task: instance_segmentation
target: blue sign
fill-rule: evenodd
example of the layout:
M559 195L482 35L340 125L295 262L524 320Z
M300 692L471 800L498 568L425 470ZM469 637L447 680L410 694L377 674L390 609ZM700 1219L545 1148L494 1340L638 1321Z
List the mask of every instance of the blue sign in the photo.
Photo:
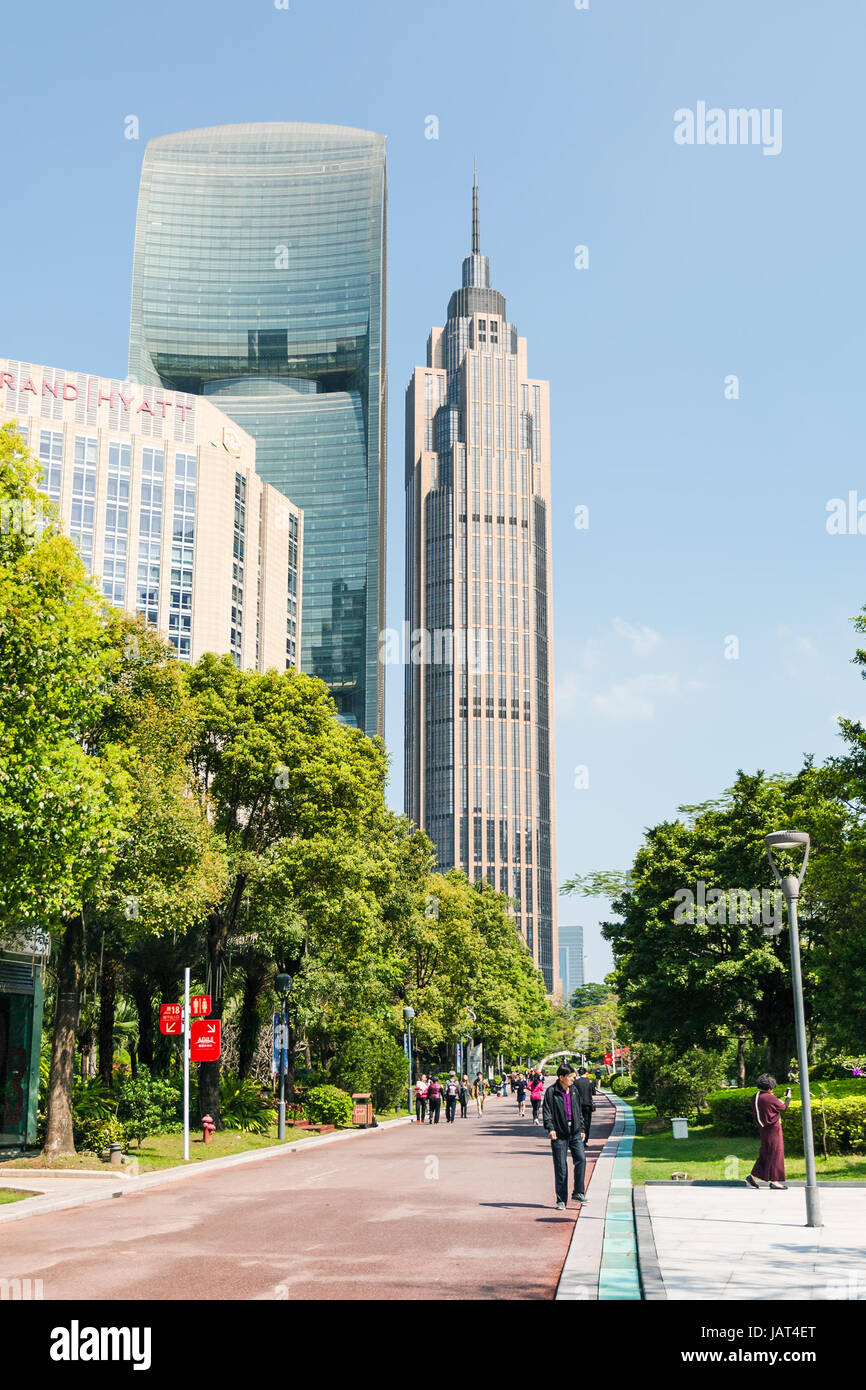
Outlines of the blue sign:
M288 1029L282 1021L280 1014L275 1013L273 1017L273 1040L272 1073L279 1076L287 1067L288 1059L287 1055L288 1039L287 1035Z
M458 1042L457 1049L457 1069L458 1077L462 1077L463 1073L463 1046L462 1042Z

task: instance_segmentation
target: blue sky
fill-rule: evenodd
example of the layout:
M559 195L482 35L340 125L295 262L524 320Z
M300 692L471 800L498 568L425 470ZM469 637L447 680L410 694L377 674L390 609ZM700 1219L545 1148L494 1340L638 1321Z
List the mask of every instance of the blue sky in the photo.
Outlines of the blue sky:
M866 19L854 0L823 7L800 0L730 0L722 7L681 0L590 0L586 11L569 0L364 0L292 0L284 11L268 0L151 0L146 9L95 0L85 6L17 7L4 18L3 124L5 155L0 354L110 375L125 374L132 240L141 157L147 138L179 129L244 120L310 120L374 128L389 136L389 624L403 619L403 391L432 325L440 323L468 246L472 154L478 154L483 246L512 319L529 341L530 372L552 382L558 875L628 866L645 827L727 787L738 769L794 770L807 750L822 758L837 747L834 716L864 709L850 619L866 601L866 536L827 534L827 501L866 491L862 410L864 198L861 97ZM782 109L782 152L768 157L759 146L675 144L674 111L706 106ZM563 899L560 920L585 923L591 977L599 978L611 961L596 928L604 903ZM394 805L402 805L402 680L390 667L386 715ZM140 141L124 139L126 116L139 117ZM574 246L589 247L589 268L574 268ZM574 508L589 507L589 529L575 530ZM727 375L739 377L739 399L724 398ZM739 659L725 659L726 637L739 638ZM427 116L438 117L438 140L424 138ZM588 768L589 787L575 787L576 766Z

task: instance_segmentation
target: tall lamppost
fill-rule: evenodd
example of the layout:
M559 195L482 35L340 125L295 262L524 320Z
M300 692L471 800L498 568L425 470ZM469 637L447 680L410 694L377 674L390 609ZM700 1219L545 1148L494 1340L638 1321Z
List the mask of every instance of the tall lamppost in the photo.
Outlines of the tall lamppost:
M471 1008L467 1007L466 1010L467 1015L472 1019L474 1025L477 1021L477 1015ZM474 1042L474 1029L472 1034L467 1036L467 1044L471 1041ZM469 1072L468 1055L467 1055L466 1064L466 1073L468 1076ZM473 1080L470 1076L470 1081ZM467 1048L467 1054L468 1054L468 1046Z
M807 1227L818 1227L822 1225L820 1199L816 1175L808 1068L808 1058L801 968L797 905L809 855L810 838L807 832L779 831L765 835L765 844L770 865L787 903L790 935L791 965L802 1112L802 1124L806 1173L806 1195ZM773 856L772 850L805 850L799 877L789 874L781 876Z
M409 1072L408 1075L408 1111L411 1123L413 1108L413 1077L412 1054L411 1031L411 1021L415 1016L415 1012L413 1008L407 1005L403 1011L404 1019L407 1027L408 1041L407 1045L408 1049Z
M280 1096L278 1114L278 1139L282 1141L285 1137L286 1106L285 1101L285 1078L288 1044L288 1025L287 1002L293 981L291 975L281 973L276 976L275 988L280 1000Z

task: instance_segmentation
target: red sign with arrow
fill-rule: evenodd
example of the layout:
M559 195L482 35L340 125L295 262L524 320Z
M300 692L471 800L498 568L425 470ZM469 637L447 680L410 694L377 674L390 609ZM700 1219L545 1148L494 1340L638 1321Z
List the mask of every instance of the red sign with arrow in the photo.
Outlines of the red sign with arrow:
M165 1035L181 1035L183 1031L182 1005L178 1004L165 1003L160 1005L160 1032Z
M191 1022L191 1050L190 1057L193 1062L204 1062L216 1060L221 1056L221 1020L196 1020Z

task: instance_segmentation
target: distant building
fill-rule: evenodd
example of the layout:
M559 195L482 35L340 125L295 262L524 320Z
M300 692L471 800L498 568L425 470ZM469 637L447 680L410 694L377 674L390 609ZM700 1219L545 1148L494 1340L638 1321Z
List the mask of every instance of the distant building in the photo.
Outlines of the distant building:
M427 645L406 666L406 812L434 842L440 868L462 867L472 880L485 879L513 900L516 920L551 993L556 989L557 945L551 683L550 449L548 383L529 377L526 342L508 319L505 298L490 285L489 259L480 252L477 184L474 188L471 251L462 263L462 285L450 298L445 326L431 330L426 367L416 366L408 388L406 424L407 622L414 648L417 633Z
M254 440L211 403L197 396L0 358L0 424L15 421L42 466L42 487L58 507L63 531L73 539L86 566L113 606L142 615L168 639L182 659L195 662L204 652L231 654L238 666L257 670L297 668L299 661L303 516L299 508L257 476Z
M576 988L585 985L584 930L582 926L565 926L559 925L559 965L564 1000L568 1001Z

